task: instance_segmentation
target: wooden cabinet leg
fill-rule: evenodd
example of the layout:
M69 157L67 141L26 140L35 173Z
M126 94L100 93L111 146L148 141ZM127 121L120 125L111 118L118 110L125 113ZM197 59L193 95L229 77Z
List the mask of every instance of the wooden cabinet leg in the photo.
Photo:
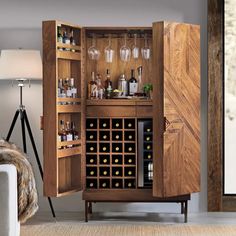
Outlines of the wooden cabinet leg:
M185 201L184 214L184 222L187 223L188 211L188 201Z
M89 214L92 214L92 202L89 202L88 206L88 210Z
M184 202L181 202L181 214L184 214Z
M85 201L85 222L88 222L88 203L89 202Z

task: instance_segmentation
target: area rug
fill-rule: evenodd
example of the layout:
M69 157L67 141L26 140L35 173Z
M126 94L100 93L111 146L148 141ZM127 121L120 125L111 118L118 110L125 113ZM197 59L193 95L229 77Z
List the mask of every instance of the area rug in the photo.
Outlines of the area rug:
M161 236L189 236L193 235L196 236L200 235L207 236L220 236L224 235L231 236L236 236L236 226L230 225L194 225L186 224L150 225L146 225L118 224L103 224L87 223L65 222L57 222L53 223L49 223L30 225L23 225L21 228L21 236L152 236L156 235Z

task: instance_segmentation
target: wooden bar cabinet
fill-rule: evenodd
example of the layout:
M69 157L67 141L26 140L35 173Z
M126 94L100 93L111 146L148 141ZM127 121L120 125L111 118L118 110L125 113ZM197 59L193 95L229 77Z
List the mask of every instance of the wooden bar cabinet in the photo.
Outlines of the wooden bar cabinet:
M85 221L89 220L87 215L92 213L92 202L172 202L181 203L181 212L187 222L187 205L191 193L200 192L200 37L199 26L188 24L168 22L161 22L153 23L152 27L83 27L59 21L43 21L43 125L44 163L44 196L57 197L68 195L78 191L83 191L83 200L85 200ZM143 66L143 83L153 83L153 97L149 99L88 99L87 88L88 83L91 79L91 71L98 71L105 79L106 68L110 69L113 86L117 87L118 79L121 73L126 73L129 77L129 70L138 66ZM119 59L119 50L123 43L122 34L128 34L128 47L132 47L134 33L148 36L148 43L151 48L151 57L148 61L140 57L125 63ZM78 139L62 142L58 140L59 124L61 119L75 122L78 133ZM58 97L58 79L73 76L78 94L76 98L66 98ZM58 30L60 26L73 31L75 41L73 45L58 42ZM100 59L95 61L88 58L87 52L92 42L92 37L95 33L97 45L101 53ZM106 63L104 56L104 49L108 41L108 35L111 35L112 46L116 52L112 63ZM153 164L153 176L151 182L146 177L147 165L151 160ZM139 37L136 42L139 48L143 47L144 43L143 37Z

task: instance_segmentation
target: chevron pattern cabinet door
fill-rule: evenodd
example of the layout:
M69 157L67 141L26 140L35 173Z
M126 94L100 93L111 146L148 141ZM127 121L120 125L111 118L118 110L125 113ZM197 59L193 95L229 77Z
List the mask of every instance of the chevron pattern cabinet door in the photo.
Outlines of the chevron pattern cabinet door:
M200 31L199 26L195 25L164 22L153 23L153 58L154 92L153 102L154 114L153 112L154 140L155 144L154 149L154 167L153 190L153 196L165 197L182 195L200 191Z

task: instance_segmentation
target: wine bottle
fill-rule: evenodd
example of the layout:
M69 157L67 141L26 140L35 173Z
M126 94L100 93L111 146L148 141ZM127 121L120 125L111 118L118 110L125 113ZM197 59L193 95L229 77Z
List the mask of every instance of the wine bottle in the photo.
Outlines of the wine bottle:
M111 98L112 90L112 82L110 78L111 76L110 77L110 73L109 69L107 69L106 74L105 88L106 94L106 98L109 99Z
M121 185L118 183L119 182L115 183L115 187L117 187L117 188Z
M58 133L58 141L61 142L68 140L67 139L66 133L65 129L64 122L63 120L60 120L60 129ZM60 146L59 149L62 149L63 147L64 146Z
M128 82L128 88L129 96L134 96L135 94L136 93L137 93L138 86L136 78L134 76L134 71L132 68L131 73L131 77Z
M115 159L115 163L118 163L119 161L119 159Z
M106 176L107 175L107 171L103 171L103 175Z
M94 136L92 135L90 135L89 138L91 140L93 140Z
M106 183L102 183L102 187L105 188L106 187Z
M109 161L106 159L107 158L103 159L103 163L107 163Z
M116 172L115 170L115 175L117 175L118 176L120 172L117 170Z
M90 171L90 175L93 176L94 175L94 171Z
M90 159L90 163L94 163L94 159Z
M75 122L71 122L71 124L72 136L73 140L78 140L79 139L79 135L77 131L76 132Z
M95 184L91 183L88 185L92 188L94 185Z

